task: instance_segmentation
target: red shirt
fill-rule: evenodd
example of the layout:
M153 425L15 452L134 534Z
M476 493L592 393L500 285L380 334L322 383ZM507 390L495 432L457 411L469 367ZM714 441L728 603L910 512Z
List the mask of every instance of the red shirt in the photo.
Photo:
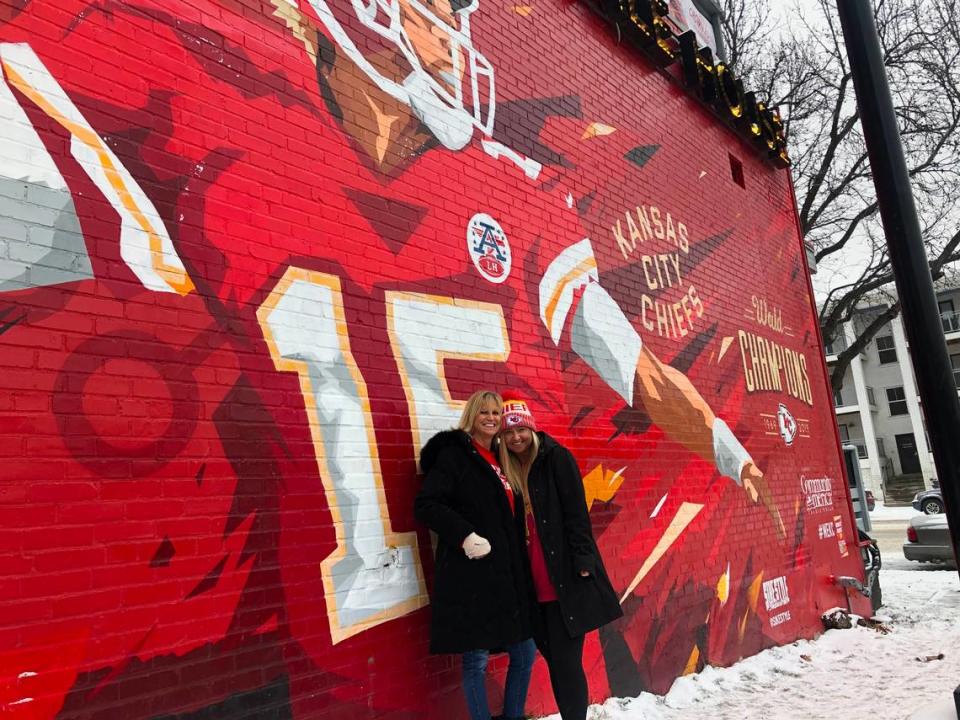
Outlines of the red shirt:
M507 478L501 468L497 459L491 451L474 441L472 441L474 446L484 459L488 462L499 478L506 493L511 508L511 512L515 512L515 503L514 494Z
M531 571L538 601L543 603L559 600L548 572L544 552L537 532L536 521L532 512L526 513L528 551L531 565Z

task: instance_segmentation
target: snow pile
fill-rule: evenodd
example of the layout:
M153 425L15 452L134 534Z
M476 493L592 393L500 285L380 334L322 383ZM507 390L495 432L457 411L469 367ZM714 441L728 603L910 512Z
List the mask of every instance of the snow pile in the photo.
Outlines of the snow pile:
M956 571L923 569L893 570L881 570L884 601L883 622L889 633L856 625L851 630L830 630L814 641L799 641L789 645L770 649L727 668L707 668L701 673L677 679L666 697L645 694L633 699L610 699L601 706L592 706L587 720L689 720L693 718L734 718L746 720L794 719L802 720L855 715L877 720L938 720L957 717L952 710L952 691L960 682L960 587Z

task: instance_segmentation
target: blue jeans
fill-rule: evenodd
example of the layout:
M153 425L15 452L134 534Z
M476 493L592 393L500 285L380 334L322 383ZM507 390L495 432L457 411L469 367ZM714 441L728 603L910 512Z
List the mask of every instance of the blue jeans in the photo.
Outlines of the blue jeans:
M506 647L510 659L505 686L503 715L508 718L522 718L536 651L533 639L529 639ZM462 657L463 677L463 685L468 709L472 720L490 720L491 716L487 700L485 677L490 652L486 650L474 650L463 653Z

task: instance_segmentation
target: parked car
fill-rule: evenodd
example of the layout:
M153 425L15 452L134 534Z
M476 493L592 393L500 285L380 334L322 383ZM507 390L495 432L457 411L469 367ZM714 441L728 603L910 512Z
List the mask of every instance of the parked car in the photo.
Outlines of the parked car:
M929 490L924 490L915 494L912 503L913 508L928 515L934 515L944 512L944 503L938 480L933 480L933 488Z
M906 559L913 561L946 563L953 566L955 562L950 539L946 515L941 513L933 516L919 515L911 519L907 529L907 542L903 544L903 552Z
M868 489L869 490L865 490L866 502L868 512L872 512L875 508L875 497L872 491Z

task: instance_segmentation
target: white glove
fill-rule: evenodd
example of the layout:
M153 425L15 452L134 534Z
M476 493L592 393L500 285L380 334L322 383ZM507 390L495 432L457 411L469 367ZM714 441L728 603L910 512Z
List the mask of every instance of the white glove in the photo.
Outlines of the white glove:
M489 541L473 532L464 540L462 546L466 555L470 559L477 559L487 556L491 551L491 547Z

